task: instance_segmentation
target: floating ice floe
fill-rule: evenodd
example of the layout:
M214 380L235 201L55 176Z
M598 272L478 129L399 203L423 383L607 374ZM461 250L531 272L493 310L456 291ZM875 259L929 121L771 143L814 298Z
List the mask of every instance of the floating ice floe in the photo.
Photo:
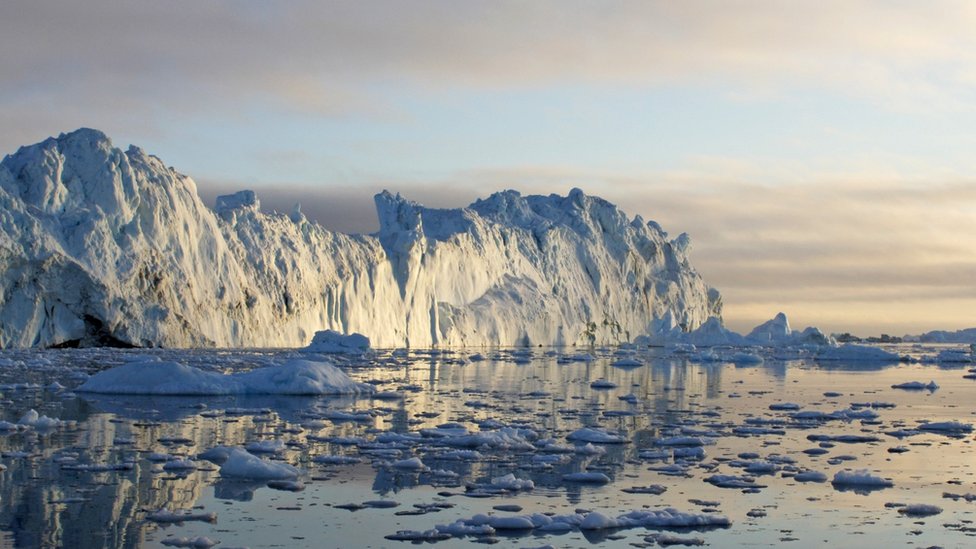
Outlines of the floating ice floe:
M715 440L710 438L698 436L679 436L665 437L657 439L653 441L654 445L661 446L675 447L676 446L702 446L715 444Z
M799 482L814 482L819 483L826 482L827 479L827 475L821 472L815 471L803 471L793 475L793 479Z
M873 475L866 470L851 471L846 470L835 473L832 481L832 485L844 487L885 488L894 486L894 483L888 479Z
M594 389L612 389L617 387L616 383L604 379L600 379L594 381L590 383L590 387Z
M147 514L145 519L159 523L178 523L194 521L213 523L217 522L217 514L212 512L202 513L196 513L189 511L170 511L166 509L161 509Z
M168 537L159 542L163 545L175 547L183 547L191 549L208 549L220 543L207 537Z
M40 415L36 410L31 409L27 412L18 420L17 425L43 430L50 429L54 429L66 425L66 422L61 420Z
M312 458L312 462L324 465L347 465L361 463L362 459L358 457L350 456L328 455L319 455Z
M509 493L523 491L533 490L535 486L534 481L527 479L520 479L510 473L502 476L492 478L488 484L474 484L467 486L467 491L484 494L490 494Z
M275 463L264 460L241 448L231 447L216 447L197 456L220 465L220 473L222 477L252 480L290 480L299 476L299 470L293 466L285 463Z
M936 355L926 362L930 362L949 364L968 364L976 362L976 358L971 352L955 349L943 349Z
M933 381L926 383L918 381L910 381L892 385L890 388L906 390L914 390L919 391L923 390L934 391L940 387Z
M655 543L661 547L678 546L702 546L706 544L704 538L692 537L683 537L665 533L655 533L644 537L644 541L648 543Z
M922 517L940 514L944 510L940 507L929 504L909 504L898 509L898 512L907 516L914 517Z
M667 487L657 484L654 484L646 486L636 486L622 489L620 490L626 493L637 494L643 494L660 495L667 491Z
M392 468L403 470L422 471L428 469L417 456L397 461L391 464Z
M197 469L198 465L190 459L173 459L165 462L163 465L163 470L168 471L192 471Z
M825 347L816 354L815 359L821 361L867 362L891 363L901 361L901 356L876 347L862 345L846 344L835 347Z
M244 449L249 452L255 454L263 453L268 454L273 454L283 452L286 447L283 440L263 440L261 441L255 441L248 443L244 447Z
M722 475L716 474L705 478L702 480L720 488L739 488L752 489L765 488L765 485L757 484L754 478L745 476Z
M953 434L969 433L973 431L973 426L969 424L963 423L956 421L946 421L942 422L929 422L920 424L916 429L924 431Z
M815 410L801 411L790 414L791 419L800 422L821 422L837 420L847 421L871 419L876 419L879 415L871 409L861 409L847 408L849 409L837 410L829 413Z
M361 354L370 350L370 340L365 336L358 333L354 333L346 335L333 330L323 330L315 333L310 344L302 350L309 352L331 354Z
M492 535L497 531L512 531L542 533L557 533L575 530L590 531L630 528L726 528L731 526L731 522L727 517L712 513L685 513L672 508L657 510L635 510L613 518L596 511L563 515L549 515L537 513L529 515L502 516L478 514L469 519L460 519L450 524L438 525L433 529L425 531L400 531L386 538L390 539L416 541L431 541L447 539L451 537Z
M621 444L629 442L626 437L619 434L609 432L605 429L601 428L592 428L586 427L577 430L566 436L568 441L605 444Z
M293 359L279 365L269 366L242 373L228 374L207 371L174 362L143 359L96 373L75 390L82 392L109 394L165 395L239 395L243 394L318 395L372 393L374 389L372 385L355 382L339 369L330 363Z

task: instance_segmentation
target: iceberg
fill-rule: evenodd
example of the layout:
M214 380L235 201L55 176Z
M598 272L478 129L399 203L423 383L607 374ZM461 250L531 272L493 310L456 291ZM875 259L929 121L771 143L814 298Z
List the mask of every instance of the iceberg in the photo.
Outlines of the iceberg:
M315 333L311 342L304 350L310 352L329 354L361 354L370 350L370 341L366 336L356 333L346 335L332 330L323 330Z
M258 196L250 190L220 197L212 210L201 202L194 181L136 146L122 152L98 130L82 129L18 149L0 162L0 304L0 344L1 348L110 345L149 347L302 347L320 330L364 334L377 347L405 347L617 343L658 332L664 323L688 332L721 315L721 298L689 263L690 238L684 234L672 239L655 223L627 215L611 203L573 188L566 196L524 196L514 190L499 192L459 209L431 209L385 191L375 196L380 229L372 235L349 235L330 231L308 220L297 210L290 215L262 213Z
M785 314L780 312L772 319L756 327L746 336L749 340L764 344L782 344L790 341L792 333L788 320Z

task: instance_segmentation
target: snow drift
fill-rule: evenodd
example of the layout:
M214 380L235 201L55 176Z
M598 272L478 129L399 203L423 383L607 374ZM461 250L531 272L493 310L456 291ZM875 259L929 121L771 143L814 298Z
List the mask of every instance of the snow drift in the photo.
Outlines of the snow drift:
M687 262L688 235L670 239L656 223L628 217L614 205L574 188L567 196L522 196L513 190L497 193L462 209L429 209L384 191L375 198L381 228L375 235L348 235L329 231L296 213L289 215L261 213L259 198L250 190L218 198L214 211L202 204L193 181L135 146L123 152L97 130L83 129L19 149L0 163L0 341L2 347L106 344L181 347L210 346L304 346L315 332L327 329L365 334L377 346L566 344L622 341L657 330L661 319L688 331L721 314L721 298Z

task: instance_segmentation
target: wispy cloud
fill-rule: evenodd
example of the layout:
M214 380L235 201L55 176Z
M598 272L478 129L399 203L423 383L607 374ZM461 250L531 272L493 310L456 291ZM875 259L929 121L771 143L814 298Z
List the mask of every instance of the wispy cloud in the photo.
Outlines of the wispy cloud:
M106 0L67 2L38 1L6 3L0 10L0 72L5 75L0 97L0 118L22 124L44 118L38 107L33 117L25 116L24 107L48 106L65 125L84 118L116 121L120 125L179 112L235 115L248 102L320 116L393 110L379 91L406 85L431 89L474 88L502 89L572 85L659 86L714 84L745 100L816 88L906 110L974 110L976 102L972 84L976 76L976 9L968 2L905 3L828 1L824 2L584 2L320 2L304 1L281 3L226 1L117 2ZM15 145L4 134L1 146Z

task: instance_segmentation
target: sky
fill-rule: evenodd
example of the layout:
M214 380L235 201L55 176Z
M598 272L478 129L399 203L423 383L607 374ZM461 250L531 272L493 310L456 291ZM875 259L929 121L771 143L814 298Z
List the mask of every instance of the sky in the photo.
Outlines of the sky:
M796 328L814 324L829 332L900 334L976 327L976 2L956 1L574 1L183 1L152 2L13 0L0 4L0 154L79 127L98 127L120 147L135 143L196 180L203 199L245 188L256 190L266 210L290 211L298 201L306 215L331 229L355 233L376 230L372 195L386 188L431 207L459 207L495 191L512 188L527 194L567 193L573 186L616 203L628 214L656 220L671 234L690 233L693 265L724 295L726 325L743 332L783 310Z

